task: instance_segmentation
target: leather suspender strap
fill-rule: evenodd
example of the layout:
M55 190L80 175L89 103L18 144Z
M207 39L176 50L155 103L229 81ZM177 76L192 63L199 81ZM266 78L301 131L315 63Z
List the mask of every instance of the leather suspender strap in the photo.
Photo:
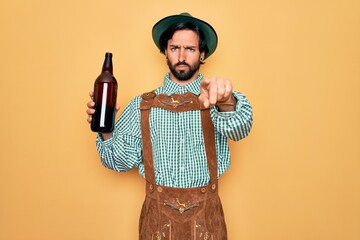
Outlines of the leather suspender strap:
M202 124L204 141L205 147L206 155L210 176L210 180L209 184L213 184L213 183L217 182L218 168L217 163L216 152L215 143L215 139L214 126L210 116L210 109L201 109L201 120Z
M150 110L152 106L154 98L155 98L156 94L154 92L150 92L142 95L142 100L140 104L141 116L141 126L142 138L143 160L145 172L145 179L151 184L156 185L155 178L154 167L152 153L152 146L150 132L150 122L149 124L150 116Z

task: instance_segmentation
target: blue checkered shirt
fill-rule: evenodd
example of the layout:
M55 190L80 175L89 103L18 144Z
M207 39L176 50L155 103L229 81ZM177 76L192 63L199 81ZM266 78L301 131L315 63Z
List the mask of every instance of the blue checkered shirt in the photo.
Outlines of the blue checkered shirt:
M203 186L207 185L210 178L207 163L201 123L200 111L191 111L175 113L159 108L152 108L150 114L150 131L152 143L155 175L157 185L181 188L187 188ZM112 138L104 141L99 134L96 140L97 148L104 166L116 171L123 172L137 167L140 174L144 177L144 168L142 150L140 108L141 96L137 96L127 105L116 123ZM252 109L246 97L238 92L232 92L237 101L236 109L232 112L219 112L215 106L211 108L211 116L215 130L215 138L218 167L218 176L224 173L230 165L230 153L227 138L237 141L247 136L252 126ZM201 73L196 80L182 87L169 79L169 72L164 77L164 85L155 90L156 94L182 94L186 92L191 92L200 95L200 82L203 76Z

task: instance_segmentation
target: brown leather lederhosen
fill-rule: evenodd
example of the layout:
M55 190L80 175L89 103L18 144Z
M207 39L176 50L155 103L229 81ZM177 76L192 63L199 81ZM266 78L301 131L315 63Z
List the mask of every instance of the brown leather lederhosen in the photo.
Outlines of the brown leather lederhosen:
M197 239L220 240L228 239L222 206L218 194L217 165L215 147L214 127L210 115L210 111L201 107L197 96L189 92L185 94L176 94L169 96L162 94L157 95L153 92L143 94L140 107L141 111L141 119L143 150L146 184L146 197L142 208L139 225L139 239L142 240L193 240ZM189 188L175 188L156 185L152 153L152 145L151 145L149 120L151 107L163 108L174 112L178 112L194 110L200 110L207 161L210 175L210 180L208 185L203 187Z

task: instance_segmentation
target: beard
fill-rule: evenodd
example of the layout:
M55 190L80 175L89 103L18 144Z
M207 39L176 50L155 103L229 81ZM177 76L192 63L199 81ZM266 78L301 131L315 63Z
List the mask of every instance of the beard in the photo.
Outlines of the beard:
M167 62L167 63L171 72L176 78L177 79L181 81L186 81L192 78L197 71L199 70L200 66L200 61L192 66L184 61L183 62L179 62L173 65L171 63L168 59ZM177 66L181 66L182 65L188 66L189 69L187 71L183 70L177 71L176 68Z

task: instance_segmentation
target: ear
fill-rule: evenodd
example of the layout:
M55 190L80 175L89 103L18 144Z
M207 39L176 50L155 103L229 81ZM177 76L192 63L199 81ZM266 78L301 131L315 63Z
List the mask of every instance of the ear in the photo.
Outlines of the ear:
M205 63L204 60L205 52L202 52L200 55L200 63L203 63L201 64Z

